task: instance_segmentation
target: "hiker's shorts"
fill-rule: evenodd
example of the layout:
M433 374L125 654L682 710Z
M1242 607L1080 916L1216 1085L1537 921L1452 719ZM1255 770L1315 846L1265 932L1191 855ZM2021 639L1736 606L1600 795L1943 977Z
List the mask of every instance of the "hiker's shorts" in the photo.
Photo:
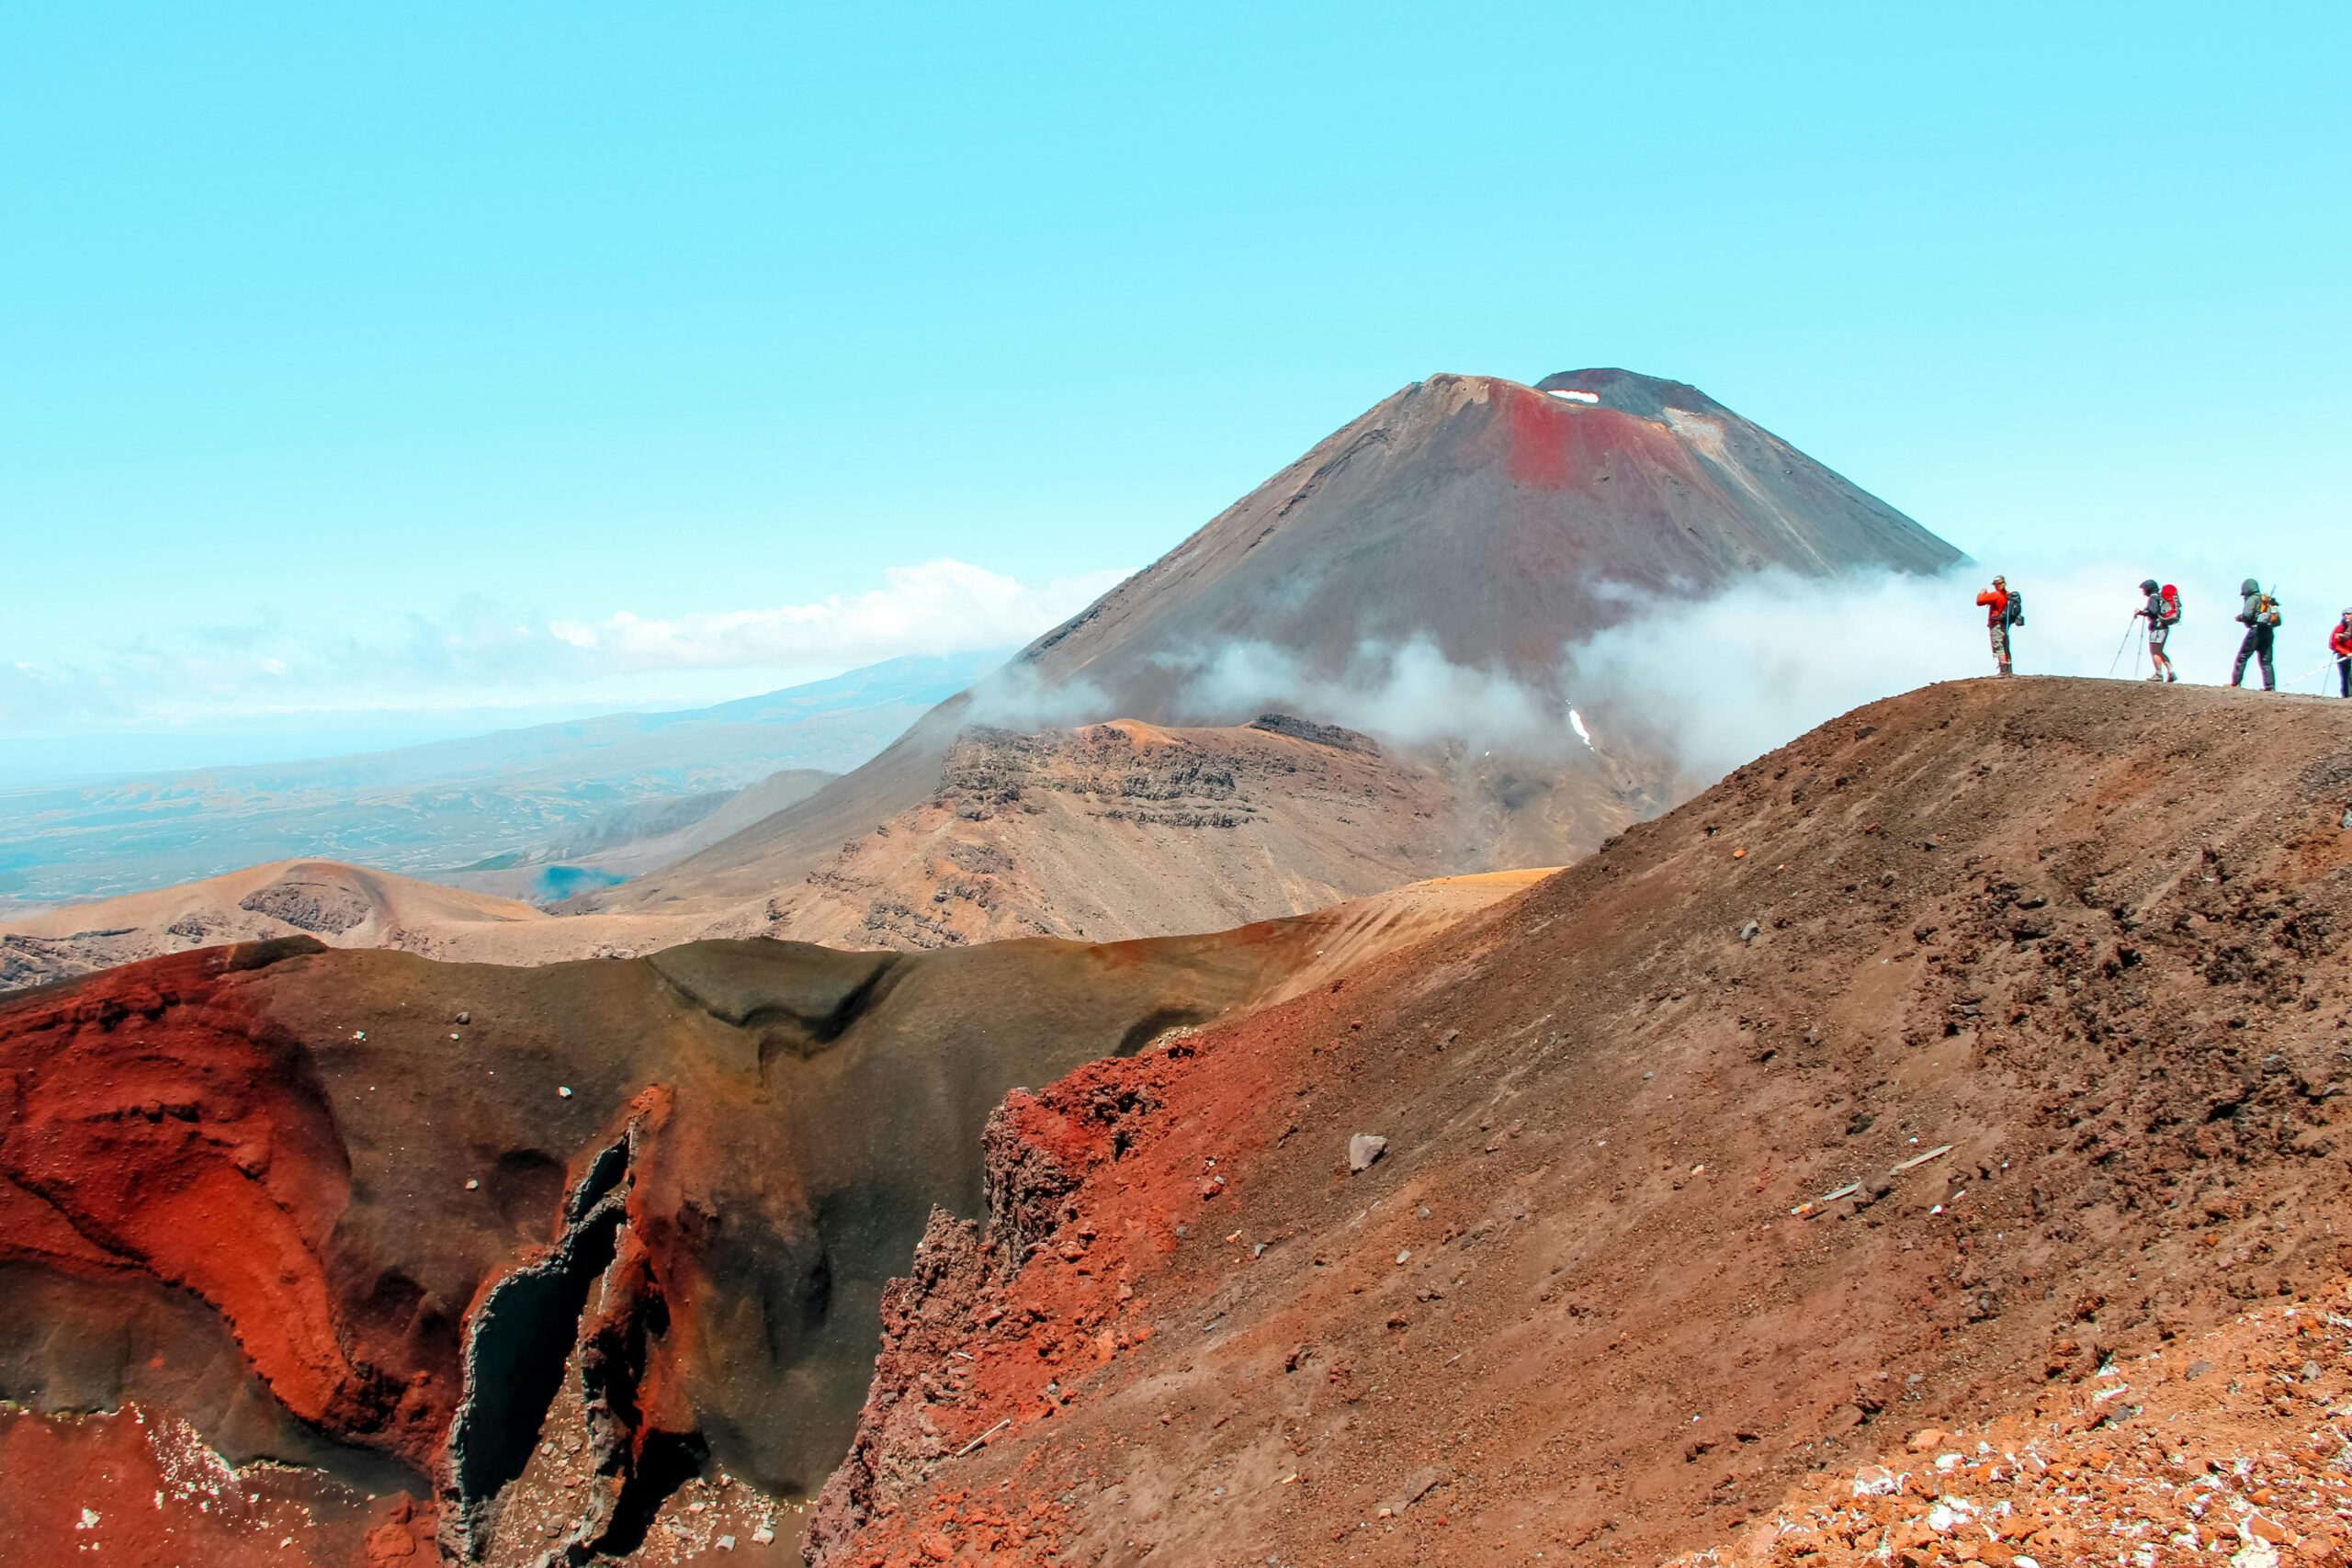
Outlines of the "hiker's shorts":
M2154 625L2148 633L2148 649L2153 655L2160 656L2164 655L2171 626L2165 625Z
M2006 665L2010 662L2008 627L2005 622L1996 621L1989 625L1988 629L1990 647L1997 664Z

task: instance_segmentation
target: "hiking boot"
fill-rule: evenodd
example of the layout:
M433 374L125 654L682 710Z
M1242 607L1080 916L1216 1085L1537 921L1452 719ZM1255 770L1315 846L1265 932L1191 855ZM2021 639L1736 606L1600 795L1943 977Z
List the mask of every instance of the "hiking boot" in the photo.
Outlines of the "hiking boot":
M2167 679L2163 672L2154 672L2144 678L2149 682L2162 683Z

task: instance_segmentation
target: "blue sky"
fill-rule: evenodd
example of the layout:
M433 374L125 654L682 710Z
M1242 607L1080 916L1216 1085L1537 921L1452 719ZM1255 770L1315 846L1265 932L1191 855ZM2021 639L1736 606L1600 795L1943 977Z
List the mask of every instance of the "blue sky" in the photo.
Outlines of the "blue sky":
M1403 383L1442 369L1518 376L1612 363L1692 381L1984 558L2124 552L2253 571L2334 554L2347 523L2341 454L2352 412L2352 133L2345 6L15 6L0 14L0 520L9 586L0 626L0 744L24 770L280 755L635 703L710 701L916 649L1017 642L1153 558L1325 434Z

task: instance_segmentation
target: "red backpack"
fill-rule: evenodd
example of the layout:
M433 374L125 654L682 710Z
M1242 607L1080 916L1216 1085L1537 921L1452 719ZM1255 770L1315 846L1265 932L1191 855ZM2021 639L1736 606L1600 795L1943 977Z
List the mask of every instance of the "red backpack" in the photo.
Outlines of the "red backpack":
M2162 625L2167 627L2176 624L2181 619L2182 612L2178 592L2175 585L2165 584L2161 588L2159 595L2159 607Z

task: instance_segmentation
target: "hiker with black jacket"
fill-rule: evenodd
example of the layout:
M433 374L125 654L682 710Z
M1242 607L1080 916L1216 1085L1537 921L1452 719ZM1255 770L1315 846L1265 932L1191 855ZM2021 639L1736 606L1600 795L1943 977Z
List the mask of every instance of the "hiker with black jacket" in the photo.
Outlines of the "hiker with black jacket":
M1976 595L1976 604L1986 608L1988 635L1991 650L1996 661L1996 673L2005 677L2012 673L2009 632L2011 626L2023 625L2022 598L2008 590L2004 577L1997 575L1992 579L1991 587Z
M2250 577L2241 583L2242 608L2234 619L2247 628L2234 661L2230 686L2240 687L2249 660L2258 657L2265 692L2276 691L2273 641L2281 619L2276 596L2264 592L2257 581Z
M2166 655L2165 647L2171 628L2182 618L2178 591L2174 585L2159 585L2154 578L2143 581L2139 587L2145 599L2144 606L2133 615L2148 621L2148 649L2154 669L2148 680L2170 683L2177 681L2177 675Z

